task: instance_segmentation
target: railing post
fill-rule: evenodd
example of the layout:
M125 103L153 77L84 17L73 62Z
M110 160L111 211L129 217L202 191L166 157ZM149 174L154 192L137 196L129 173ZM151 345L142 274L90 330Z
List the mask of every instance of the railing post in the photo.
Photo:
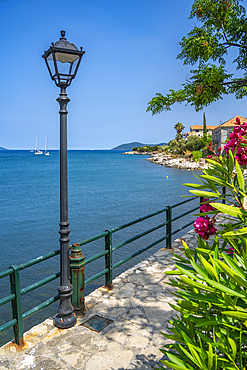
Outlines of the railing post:
M200 208L203 202L204 197L200 197ZM201 215L201 211L200 209L200 213Z
M225 204L226 202L226 188L224 185L222 188L222 197L223 195L222 203Z
M21 302L20 285L20 281L19 270L18 266L14 265L10 267L13 269L13 273L10 276L11 294L15 294L15 298L11 301L12 307L12 317L17 320L17 325L16 323L13 327L14 337L14 341L18 346L22 346L24 345L23 334L23 330L22 311Z
M70 259L71 282L73 286L72 299L71 297L72 304L75 310L78 311L83 314L85 313L85 308L84 297L85 293L84 278L84 256L82 253L81 248L79 244L73 244L71 249L71 253L69 257Z
M108 253L105 256L105 269L108 269L108 271L105 275L105 286L109 288L112 288L112 233L108 230L105 231L109 233L105 236L105 249Z
M166 240L166 248L171 248L172 242L172 208L169 206L168 205L166 212L166 219L167 223L166 228L166 235L168 236Z

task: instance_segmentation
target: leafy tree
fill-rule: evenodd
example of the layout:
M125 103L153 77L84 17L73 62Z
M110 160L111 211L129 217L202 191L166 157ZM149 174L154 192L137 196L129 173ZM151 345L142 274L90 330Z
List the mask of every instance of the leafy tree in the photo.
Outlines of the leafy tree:
M185 127L181 122L178 122L174 127L177 132L176 137L176 139L177 141L182 138L182 132Z
M187 151L191 151L190 152L194 151L198 151L204 147L204 144L199 137L195 135L191 135L186 139L182 138L178 140L171 140L169 143L169 148L172 153L178 154L182 154Z
M193 29L180 41L181 51L177 58L182 59L184 64L193 65L197 63L198 67L190 71L190 77L182 86L180 90L169 90L169 93L165 96L158 92L148 104L147 111L151 111L153 114L160 113L164 110L170 110L172 105L176 102L191 104L197 111L217 100L222 99L224 95L232 93L238 99L247 95L247 20L245 14L245 8L239 4L241 0L194 0L191 13L189 19L196 18L200 23L195 25ZM234 48L239 51L237 57L232 61L236 63L236 69L243 71L243 76L239 78L227 72L225 68L226 62L226 58L229 48Z
M204 111L203 118L203 138L206 139L207 139L207 131L206 118L205 113Z
M204 145L201 140L197 135L192 135L187 138L186 149L192 152L193 151L197 151L203 148L204 146Z

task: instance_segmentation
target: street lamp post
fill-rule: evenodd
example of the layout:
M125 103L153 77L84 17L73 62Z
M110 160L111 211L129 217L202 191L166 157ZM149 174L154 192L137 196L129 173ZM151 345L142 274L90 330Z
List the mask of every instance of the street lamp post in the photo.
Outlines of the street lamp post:
M74 326L76 322L76 317L73 313L74 310L71 303L72 289L70 282L69 253L69 238L68 203L68 182L67 159L67 104L70 100L67 96L66 89L75 77L82 57L85 51L82 51L82 46L79 51L76 46L65 39L65 31L61 31L61 38L54 44L53 42L47 52L46 50L42 56L45 60L50 75L55 84L61 89L58 100L60 107L60 193L60 240L60 272L61 270L60 285L58 288L60 299L60 303L58 313L54 318L54 326L61 328L68 328Z

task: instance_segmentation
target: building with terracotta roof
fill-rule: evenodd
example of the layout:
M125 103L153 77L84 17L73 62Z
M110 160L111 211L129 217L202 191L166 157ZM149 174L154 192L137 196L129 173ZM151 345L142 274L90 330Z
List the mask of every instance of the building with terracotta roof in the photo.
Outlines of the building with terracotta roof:
M190 131L189 135L195 135L199 137L203 137L203 127L205 126L201 125L191 125L190 127ZM207 129L207 133L208 135L212 135L212 131L217 127L219 126L206 125Z
M221 147L223 152L224 145L230 133L232 132L235 125L233 124L236 122L236 118L239 117L241 124L244 122L247 122L247 118L245 118L241 116L236 116L218 126L216 126L212 133L212 138L213 144L217 144L217 148Z

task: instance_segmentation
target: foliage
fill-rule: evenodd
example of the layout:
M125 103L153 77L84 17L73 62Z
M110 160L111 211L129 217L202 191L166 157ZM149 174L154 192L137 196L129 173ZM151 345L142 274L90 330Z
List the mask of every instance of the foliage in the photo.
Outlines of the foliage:
M144 152L163 151L166 151L167 149L167 145L163 145L161 146L159 145L151 146L145 145L147 146L139 147L133 147L132 149L133 151Z
M203 147L203 149L207 149L205 148L210 144L208 143L212 142L212 135L207 135L207 137L204 137L204 135L201 139L200 137L200 141Z
M196 163L199 162L199 159L202 158L202 152L200 151L193 151L192 153L193 159Z
M177 132L176 137L177 142L178 140L182 139L182 132L185 127L181 122L178 122L174 127Z
M247 333L246 326L247 314L246 310L247 302L247 285L246 242L241 252L237 243L232 238L228 238L234 245L236 253L231 256L221 249L217 237L212 249L207 242L200 240L198 247L192 252L184 241L185 258L181 258L179 255L175 255L175 259L177 270L169 272L176 278L168 284L178 289L175 295L177 299L176 304L170 305L181 315L169 321L171 334L162 334L167 338L174 340L173 344L165 345L161 351L168 356L169 361L160 361L169 368L183 370L189 369L228 370L246 369L247 359Z
M169 146L170 152L178 154L183 154L187 151L193 152L191 151L197 151L203 148L205 146L204 145L199 137L195 135L192 135L187 138L188 139L182 139L184 138L177 140L172 140L169 142Z
M241 0L194 0L191 13L189 19L196 18L198 22L194 26L194 27L187 35L183 37L180 43L181 51L177 58L182 59L185 64L193 65L198 63L198 68L190 71L190 76L178 91L170 90L166 97L159 93L148 103L147 111L151 111L153 114L160 113L164 110L170 110L172 105L176 102L191 104L197 111L217 100L222 99L224 95L232 93L238 99L247 95L247 81L246 77L247 59L247 22L245 14L245 9L240 3ZM236 69L243 70L243 77L237 78L227 72L225 68L226 62L229 47L239 51L237 57L232 61L236 63Z
M204 143L202 143L201 139L196 135L192 135L187 138L186 149L191 151L197 151L203 148L204 147Z
M185 256L174 255L177 270L166 273L175 277L167 284L177 288L175 294L176 304L170 304L180 315L169 321L171 334L162 334L166 337L173 340L173 344L165 345L161 351L168 356L168 361L160 361L171 369L184 370L188 369L237 370L247 369L247 229L246 225L247 213L244 204L244 200L247 196L243 174L244 168L240 166L241 159L236 155L237 146L234 153L229 149L228 156L224 157L219 155L217 161L208 159L210 166L202 175L198 176L199 184L183 184L191 188L190 192L194 195L204 198L200 216L209 220L209 216L214 218L218 213L223 212L226 218L232 222L222 224L223 229L217 232L212 246L207 242L208 235L204 239L198 235L198 247L191 251L187 244L183 242ZM222 186L226 188L226 195L222 194L218 189ZM198 224L198 233L202 232L202 226ZM223 244L219 243L219 237L223 240ZM212 228L212 223L208 222L208 226Z

